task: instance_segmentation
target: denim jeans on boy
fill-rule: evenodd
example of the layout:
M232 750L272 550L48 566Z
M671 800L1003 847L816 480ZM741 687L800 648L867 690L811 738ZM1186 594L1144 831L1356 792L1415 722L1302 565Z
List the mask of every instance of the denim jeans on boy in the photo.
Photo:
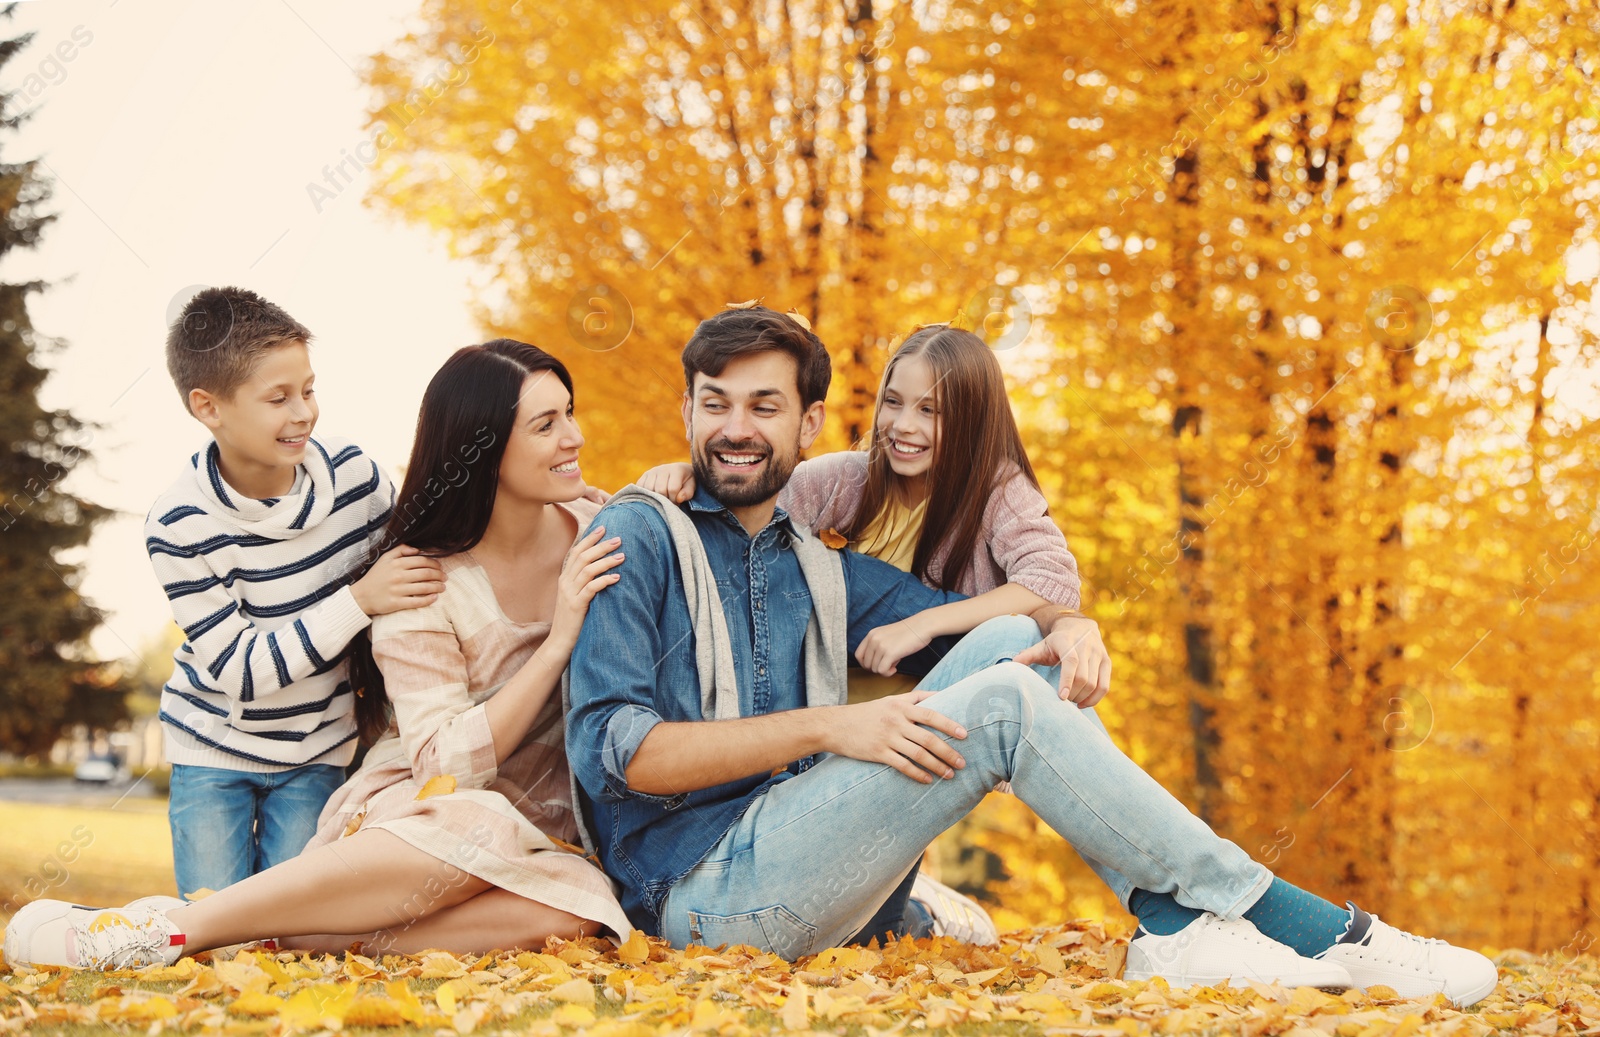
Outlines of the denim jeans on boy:
M966 814L1001 780L1010 780L1014 792L1085 857L1120 872L1123 884L1173 894L1180 903L1236 918L1262 895L1273 876L1234 844L1219 837L1116 748L1085 712L1059 699L1056 686L1028 667L1006 661L956 681L923 704L957 720L969 733L965 740L950 739L967 763L954 777L923 785L884 765L835 756L759 795L705 859L673 887L661 912L661 932L673 945L747 943L793 958L849 939L876 911L933 839ZM975 630L971 659L983 657L986 637L1016 638L1016 620L1002 619ZM933 684L944 680L937 669L927 676Z
M174 863L179 893L185 895L203 889L218 890L299 854L313 835L323 806L345 779L344 767L313 764L274 773L257 773L210 767L175 764L172 769L169 802L169 819L173 836Z

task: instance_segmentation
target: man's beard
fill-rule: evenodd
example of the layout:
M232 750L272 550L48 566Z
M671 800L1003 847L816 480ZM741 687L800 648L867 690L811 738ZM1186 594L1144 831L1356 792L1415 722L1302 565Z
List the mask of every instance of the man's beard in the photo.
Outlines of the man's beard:
M697 483L723 504L730 507L747 507L760 504L776 496L786 484L798 462L798 449L782 456L770 447L753 444L743 446L724 440L718 440L701 449L692 449L692 463ZM745 453L765 455L765 462L752 465L752 475L723 472L714 467L713 452L738 454Z

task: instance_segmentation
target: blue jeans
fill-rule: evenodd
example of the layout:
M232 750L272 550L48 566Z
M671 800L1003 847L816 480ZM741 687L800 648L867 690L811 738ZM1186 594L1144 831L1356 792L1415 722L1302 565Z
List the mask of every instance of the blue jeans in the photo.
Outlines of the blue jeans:
M1004 616L984 623L964 637L917 685L917 690L943 690L968 677L998 663L1007 661L1041 640L1038 625L1026 616ZM1080 849L1079 854L1085 862L1112 890L1125 908L1135 885L1113 868L1089 857ZM1030 667L1053 687L1059 687L1060 669L1036 664ZM1080 710L1109 741L1109 733L1093 707Z
M315 832L319 815L330 796L346 780L343 766L313 764L275 773L258 773L174 763L170 782L169 813L178 890L185 896L201 889L218 890L299 854Z
M702 862L674 886L661 911L661 934L674 945L746 943L792 959L848 939L865 925L936 836L969 812L1001 780L1011 781L1014 792L1085 857L1120 872L1124 882L1155 892L1171 892L1180 903L1235 919L1256 902L1272 881L1271 872L1212 831L1120 751L1082 710L1058 698L1056 686L1027 667L1006 661L954 682L923 704L957 720L969 734L954 744L967 763L954 777L923 785L884 765L835 756L759 795ZM1009 616L973 631L973 652L990 637L1016 638L1019 621Z

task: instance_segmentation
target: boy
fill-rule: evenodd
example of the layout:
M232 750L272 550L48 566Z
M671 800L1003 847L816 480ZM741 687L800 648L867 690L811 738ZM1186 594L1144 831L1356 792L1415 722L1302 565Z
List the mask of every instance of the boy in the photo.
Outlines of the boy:
M221 888L300 853L313 833L323 804L340 784L356 749L356 725L344 649L376 615L431 604L444 586L441 567L407 546L388 551L357 580L391 513L395 490L385 473L356 446L310 438L319 414L308 355L309 331L280 308L250 291L231 287L207 289L194 296L168 331L167 366L187 409L215 438L152 507L146 522L146 548L186 640L175 652L175 670L160 699L166 751L172 766L169 812L179 893Z

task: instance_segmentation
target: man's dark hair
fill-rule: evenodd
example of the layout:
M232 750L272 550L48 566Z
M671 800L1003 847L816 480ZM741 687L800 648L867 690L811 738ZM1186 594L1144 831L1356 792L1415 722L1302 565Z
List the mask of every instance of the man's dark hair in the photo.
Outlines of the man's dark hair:
M194 296L169 328L166 346L167 367L187 410L191 389L200 388L220 398L229 398L250 377L266 352L287 342L310 343L311 332L279 307L251 291L235 287L207 288Z
M784 352L796 360L799 391L804 408L825 399L831 379L831 360L826 348L818 337L793 318L764 307L728 309L700 322L682 353L686 387L692 393L696 372L713 377L720 375L730 360L740 356L769 351Z

